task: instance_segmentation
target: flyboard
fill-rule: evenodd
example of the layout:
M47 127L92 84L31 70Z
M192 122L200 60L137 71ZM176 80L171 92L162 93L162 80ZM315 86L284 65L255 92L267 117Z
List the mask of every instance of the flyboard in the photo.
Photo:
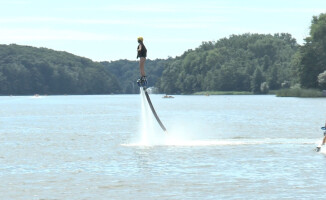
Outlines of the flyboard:
M316 152L319 152L320 151L322 147L322 143L320 143L315 149ZM322 130L326 130L326 129L326 127L321 127ZM326 134L326 131L325 132L324 134Z
M167 130L161 121L156 112L150 98L148 93L147 90L147 81L148 80L140 78L142 79L138 79L137 82L138 86L142 89L143 89L144 93L145 93L146 99L155 118L162 129L166 134L167 132Z

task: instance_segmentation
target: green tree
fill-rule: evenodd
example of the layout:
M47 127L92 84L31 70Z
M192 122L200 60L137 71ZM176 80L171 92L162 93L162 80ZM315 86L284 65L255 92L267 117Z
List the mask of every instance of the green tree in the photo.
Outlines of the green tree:
M318 88L319 86L317 78L319 74L326 70L326 14L321 14L318 16L313 16L312 23L310 27L310 36L305 39L306 43L300 50L300 61L298 71L300 82L302 87L307 88Z

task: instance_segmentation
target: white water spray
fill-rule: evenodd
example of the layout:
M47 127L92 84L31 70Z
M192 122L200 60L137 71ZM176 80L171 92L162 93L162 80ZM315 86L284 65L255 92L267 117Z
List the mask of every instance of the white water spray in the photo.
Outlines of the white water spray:
M140 89L141 107L142 111L141 122L141 144L144 145L154 145L158 143L162 143L162 138L158 136L158 132L161 131L157 129L157 126L155 126L155 122L153 114L151 112L148 102L147 102L144 90L141 87Z

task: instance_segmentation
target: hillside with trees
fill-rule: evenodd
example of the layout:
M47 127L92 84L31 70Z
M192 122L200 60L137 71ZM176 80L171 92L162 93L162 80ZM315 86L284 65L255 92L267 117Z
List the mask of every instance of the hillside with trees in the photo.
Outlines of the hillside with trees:
M38 48L26 46L21 46L12 44L14 45L0 45L0 95L14 95L47 94L103 94L120 93L121 89L114 75L111 74L103 65L94 62L89 59L73 55L66 52L61 52L43 48Z
M139 89L135 81L139 78L139 66L138 61L121 60L109 62L104 62L98 63L86 58L81 57L65 52L56 51L44 48L38 48L27 46L13 45L0 45L0 95L20 95L43 94L107 94L116 93L130 94L139 93ZM161 76L164 69L171 59L146 60L146 72L148 75L148 87L154 86Z
M245 91L260 94L268 93L269 90L277 90L283 88L294 88L292 95L286 91L280 96L297 96L299 89L313 89L318 90L318 96L322 95L320 89L326 89L326 13L314 16L311 23L310 34L305 40L305 44L300 46L292 36L286 33L274 34L249 34L235 35L212 42L203 42L197 49L185 51L180 57L165 59L147 60L145 67L148 78L148 86L158 88L159 92L169 94L192 94L196 92L215 91ZM139 66L138 61L121 60L108 62L97 62L65 52L56 51L44 48L39 48L14 45L0 45L0 95L54 94L108 94L115 93L134 94L140 92L135 82L139 77ZM305 96L311 96L310 91L305 91Z
M289 34L282 33L273 35L253 34L233 35L228 38L224 38L216 42L204 42L201 46L194 50L190 50L186 52L181 56L172 61L163 72L162 77L158 85L161 92L173 94L178 93L189 94L202 91L251 91L255 93L265 93L270 89L275 90L281 88L282 84L288 84L296 81L296 69L292 62L292 59L298 50L299 47L295 39Z

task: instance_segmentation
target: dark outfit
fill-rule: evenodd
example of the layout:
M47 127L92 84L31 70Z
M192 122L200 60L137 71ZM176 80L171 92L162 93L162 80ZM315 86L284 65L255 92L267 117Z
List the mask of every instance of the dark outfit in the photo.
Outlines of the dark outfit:
M144 44L142 43L140 43L137 48L137 59L138 57L142 57L146 58L147 54L147 50ZM138 51L138 50L141 45L141 51Z

